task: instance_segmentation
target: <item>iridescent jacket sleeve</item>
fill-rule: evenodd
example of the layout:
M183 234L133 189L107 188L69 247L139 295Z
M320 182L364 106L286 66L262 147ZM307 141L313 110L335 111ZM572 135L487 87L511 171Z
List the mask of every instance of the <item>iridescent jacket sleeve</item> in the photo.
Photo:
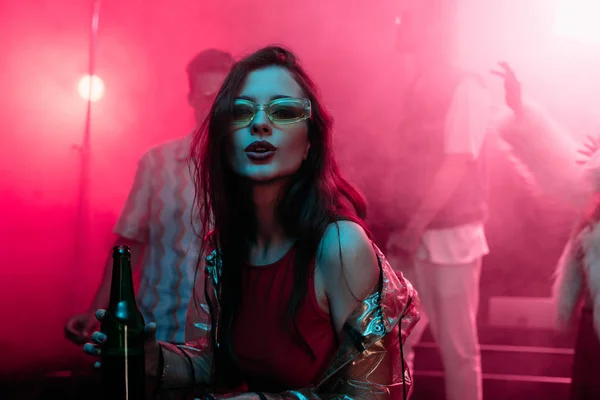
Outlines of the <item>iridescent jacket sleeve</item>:
M219 314L212 313L211 309L218 311L218 299L219 275L216 250L213 250L205 259L205 266L203 270L199 268L200 276L195 276L195 283L192 297L189 304L185 330L186 346L179 346L167 343L160 343L164 361L164 365L162 373L162 386L168 388L191 388L201 386L206 387L210 382L212 371L212 351L213 345L211 337L211 327L215 323L213 319Z
M380 265L380 278L378 287L350 314L343 328L340 345L319 383L312 387L286 391L279 393L264 393L265 398L273 399L402 399L404 392L408 393L412 384L412 379L402 357L401 346L419 319L418 312L419 301L417 293L409 282L400 274L395 273L380 250L374 246ZM196 384L207 381L206 368L210 346L205 340L196 339L194 343L204 346L201 350L194 351L180 346L170 354L165 356L165 380L170 378L174 382L192 382L192 377ZM208 319L202 312L199 321L187 325L197 330L197 334L190 333L191 337L206 336L207 326L203 325ZM214 273L218 274L218 267L207 265L207 283L218 283L218 279L210 278ZM186 365L176 368L168 367L166 364L185 359L189 360L177 365ZM216 399L236 397L233 393L229 395L215 395ZM182 375L178 377L167 373L167 368ZM211 288L210 292L216 296L218 292ZM243 398L249 398L250 394L245 394Z

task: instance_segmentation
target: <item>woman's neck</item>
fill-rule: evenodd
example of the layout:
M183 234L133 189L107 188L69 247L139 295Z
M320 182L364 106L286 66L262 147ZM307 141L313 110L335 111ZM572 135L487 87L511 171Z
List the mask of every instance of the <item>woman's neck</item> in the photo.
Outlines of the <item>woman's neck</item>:
M287 236L277 216L277 204L281 191L285 184L285 181L278 181L265 184L258 184L253 187L253 197L257 223L256 230L256 235L251 247L248 261L252 264L257 265L262 265L269 264L278 260L288 251L293 244L293 239Z
M265 248L285 240L286 236L283 228L277 217L277 203L282 189L285 183L284 181L278 181L262 184L255 184L253 188L253 198L257 224L256 228L255 245L260 248Z

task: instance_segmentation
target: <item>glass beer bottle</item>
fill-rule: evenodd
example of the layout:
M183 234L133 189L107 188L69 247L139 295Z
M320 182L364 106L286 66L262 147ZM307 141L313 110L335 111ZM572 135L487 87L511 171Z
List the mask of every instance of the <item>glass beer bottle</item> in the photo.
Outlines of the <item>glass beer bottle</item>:
M144 333L145 321L136 304L132 273L130 248L126 246L115 246L112 253L113 265L109 304L101 324L101 331L108 337L102 348L101 356L102 383L105 400L145 400L145 391L146 387L145 372Z

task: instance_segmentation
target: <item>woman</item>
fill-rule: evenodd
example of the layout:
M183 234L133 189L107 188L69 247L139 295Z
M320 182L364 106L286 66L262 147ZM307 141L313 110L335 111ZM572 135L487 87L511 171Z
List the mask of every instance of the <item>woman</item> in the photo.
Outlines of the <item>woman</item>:
M559 325L565 327L579 320L572 377L571 400L600 398L600 383L595 372L600 362L600 156L595 140L583 150L577 150L579 145L570 135L559 127L539 108L523 103L519 82L508 64L501 63L502 71L493 72L504 78L507 103L515 114L505 120L501 130L502 137L511 147L511 152L530 177L544 193L556 196L572 206L577 211L584 210L558 263L552 297L556 300L556 312ZM589 158L582 168L578 153Z
M411 383L401 355L401 345L418 319L416 292L402 276L396 276L363 227L365 204L361 196L340 174L331 150L331 120L319 101L316 88L291 52L279 47L266 47L248 56L234 65L218 94L202 133L194 140L192 157L196 164L198 205L204 205L202 227L215 229L204 241L200 270L205 271L205 279L196 283L196 294L191 302L186 335L189 345L181 347L149 340L146 346L147 375L168 387L195 387L229 398L228 392L259 392L239 397L302 399L307 398L402 398ZM90 354L99 354L104 335L97 332L83 350ZM198 294L204 292L206 303Z

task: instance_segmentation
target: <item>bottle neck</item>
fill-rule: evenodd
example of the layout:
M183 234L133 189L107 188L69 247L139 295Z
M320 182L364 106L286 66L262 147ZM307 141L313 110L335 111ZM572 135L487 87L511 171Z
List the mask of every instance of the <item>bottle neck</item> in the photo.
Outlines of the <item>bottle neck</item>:
M113 309L116 308L119 303L124 302L135 304L135 293L133 281L131 264L129 256L125 255L113 255L113 264L110 295L109 308Z

